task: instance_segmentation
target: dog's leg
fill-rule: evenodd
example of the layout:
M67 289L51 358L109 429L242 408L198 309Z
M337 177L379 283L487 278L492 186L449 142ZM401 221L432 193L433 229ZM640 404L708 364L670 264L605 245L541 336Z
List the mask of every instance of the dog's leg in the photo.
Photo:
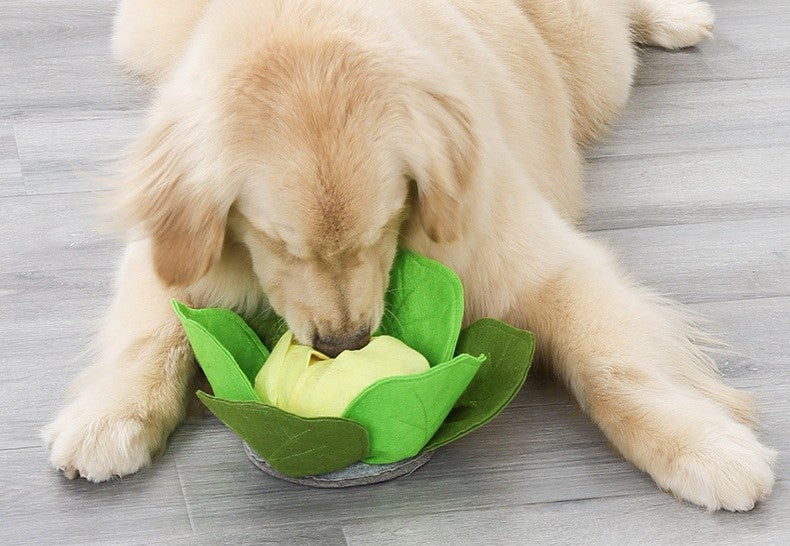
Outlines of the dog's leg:
M720 382L710 361L693 343L698 334L677 308L667 304L623 275L604 248L568 229L563 236L553 236L554 245L545 256L534 256L525 261L524 279L542 279L523 292L514 311L506 319L535 331L542 353L615 447L639 468L650 474L660 487L681 498L710 509L747 510L770 493L774 480L771 469L776 453L760 443L747 423L754 419L750 398ZM541 265L540 260L550 260L552 265Z
M631 37L628 0L567 0L548 2L529 0L518 0L517 4L539 31L543 39L553 53L571 100L575 130L575 138L578 143L586 145L598 140L603 136L622 110L629 96L637 61L636 53Z
M125 68L151 81L160 81L172 70L176 62L182 55L191 36L210 0L122 0L118 6L115 18L112 42L115 57Z
M170 299L176 295L164 288L153 271L146 242L130 245L120 272L119 290L98 340L97 359L72 384L66 405L44 431L43 435L50 448L52 464L70 478L81 476L91 481L99 482L132 473L149 464L163 450L167 437L184 416L190 382L194 374L194 360L188 343L170 305Z
M695 0L632 0L632 10L630 15L634 37L637 42L669 49L676 49L693 46L712 35L714 18L713 10L707 2Z

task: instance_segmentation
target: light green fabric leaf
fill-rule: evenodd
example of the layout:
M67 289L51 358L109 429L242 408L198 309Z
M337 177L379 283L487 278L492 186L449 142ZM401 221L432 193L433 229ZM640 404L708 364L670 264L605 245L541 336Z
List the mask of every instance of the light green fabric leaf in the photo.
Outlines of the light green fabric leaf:
M431 451L458 439L483 425L495 417L507 406L522 387L531 364L535 348L534 335L530 332L518 329L493 319L480 319L462 331L456 348L459 353L482 354L486 356L486 360L440 428L422 451Z
M464 354L418 374L390 377L374 383L361 392L347 407L342 416L363 425L369 435L369 454L365 462L375 464L394 462L417 454L434 434L475 375L484 359Z
M368 449L368 434L362 426L350 420L341 418L302 418L259 402L223 400L199 391L197 396L215 415L245 441L276 470L287 476L298 477L335 471L344 468L366 456Z
M400 249L391 272L384 314L378 333L396 337L425 356L432 367L452 358L461 326L463 314L463 290L460 280L452 271L440 263L405 249Z
M230 400L246 400L257 401L258 397L252 387L252 381L270 353L239 316L229 310L216 308L192 309L177 301L172 301L174 310L181 321L200 365L209 381L216 396Z

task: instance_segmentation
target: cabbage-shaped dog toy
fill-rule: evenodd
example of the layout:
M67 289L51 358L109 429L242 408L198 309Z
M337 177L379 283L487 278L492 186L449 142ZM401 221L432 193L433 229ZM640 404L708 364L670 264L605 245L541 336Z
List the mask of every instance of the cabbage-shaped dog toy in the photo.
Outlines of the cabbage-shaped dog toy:
M292 477L310 476L340 470L358 461L373 464L391 463L442 447L488 422L505 408L524 383L535 347L532 334L492 319L482 319L461 330L463 302L462 286L456 275L441 264L406 250L400 250L391 272L384 319L371 344L379 343L376 336L391 336L423 356L430 368L375 380L352 398L332 405L333 393L317 389L309 392L327 401L307 409L275 403L280 381L293 381L276 377L266 391L266 366L272 366L272 375L283 373L274 367L284 365L284 357L271 360L268 348L280 342L278 350L285 351L294 343L282 319L271 311L263 312L246 323L240 316L223 308L192 309L179 302L173 302L200 365L212 387L213 396L198 390L198 395L205 405L280 474ZM284 407L312 415L323 412L340 415L304 417L280 408ZM328 381L323 387L330 391L337 382ZM299 396L288 384L287 394ZM254 384L260 374L257 392Z
M304 417L341 416L354 399L367 387L388 377L420 373L430 369L429 363L422 355L399 340L390 336L376 336L363 348L356 350L346 350L333 359L307 346L298 344L289 330L276 344L265 364L256 377L253 387L263 402Z

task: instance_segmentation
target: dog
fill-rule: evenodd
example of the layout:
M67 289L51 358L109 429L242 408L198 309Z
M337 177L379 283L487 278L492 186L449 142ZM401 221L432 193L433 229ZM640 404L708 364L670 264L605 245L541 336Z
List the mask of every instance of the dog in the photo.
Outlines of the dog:
M122 166L113 200L114 211L133 236L121 263L117 293L98 339L95 361L74 381L65 406L44 432L53 465L67 476L98 482L133 473L155 460L191 402L196 367L187 340L169 305L173 297L195 306L222 306L248 316L269 305L286 320L298 339L330 355L365 345L380 322L390 266L399 243L442 262L457 272L465 288L465 321L490 316L536 332L540 357L564 383L618 451L673 495L712 510L747 511L772 491L775 452L759 443L752 398L724 384L704 349L708 340L682 308L630 280L607 248L576 229L582 212L582 149L605 133L628 98L636 65L635 43L673 49L691 46L710 36L714 14L706 3L694 0L221 0L123 0L117 14L113 45L121 63L157 88L145 129Z

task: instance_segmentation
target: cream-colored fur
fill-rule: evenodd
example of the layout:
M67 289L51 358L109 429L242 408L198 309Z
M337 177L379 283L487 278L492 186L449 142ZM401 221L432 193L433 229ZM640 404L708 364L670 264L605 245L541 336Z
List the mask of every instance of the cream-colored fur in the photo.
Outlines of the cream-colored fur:
M123 0L116 23L114 47L123 64L159 86L146 131L132 152L115 197L118 210L141 239L129 245L121 268L117 294L99 342L97 360L75 381L69 402L45 431L54 465L69 475L100 481L131 473L150 463L184 415L196 367L168 303L174 296L199 306L225 306L250 314L270 301L303 341L342 345L355 335L374 329L380 320L387 273L400 235L405 244L454 268L465 285L467 322L482 316L498 317L537 332L541 360L553 367L617 450L674 495L711 509L748 510L772 491L774 452L757 441L752 399L722 383L710 358L698 346L707 342L682 309L631 281L606 248L573 227L581 215L581 146L602 135L627 99L635 66L634 41L670 48L691 46L710 34L713 16L708 4L691 0L300 0L261 2L257 0Z

